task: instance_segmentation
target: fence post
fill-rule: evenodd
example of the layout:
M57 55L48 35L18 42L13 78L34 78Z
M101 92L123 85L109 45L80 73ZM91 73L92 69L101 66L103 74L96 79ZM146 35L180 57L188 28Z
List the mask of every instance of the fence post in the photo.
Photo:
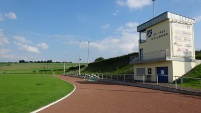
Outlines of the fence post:
M177 90L177 79L175 75L175 87Z
M143 83L145 83L145 76L143 74Z
M112 79L112 73L111 75L111 81Z
M124 76L124 82L125 80L125 74Z
M158 75L156 75L157 77L157 86L158 84Z
M103 78L103 73L102 75L102 80Z

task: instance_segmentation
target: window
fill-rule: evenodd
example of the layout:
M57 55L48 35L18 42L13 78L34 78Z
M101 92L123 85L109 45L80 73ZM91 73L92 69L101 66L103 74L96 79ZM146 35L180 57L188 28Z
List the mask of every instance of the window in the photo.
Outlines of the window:
M148 74L152 74L152 69L150 68L148 68Z
M136 72L137 76L141 76L145 74L145 68L136 68Z
M140 38L139 43L143 43L146 42L146 31L142 32L140 32Z

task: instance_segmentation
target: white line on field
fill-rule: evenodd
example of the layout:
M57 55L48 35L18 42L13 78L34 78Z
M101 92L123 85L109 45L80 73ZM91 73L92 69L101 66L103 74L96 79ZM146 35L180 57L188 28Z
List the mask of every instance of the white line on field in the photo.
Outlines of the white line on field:
M43 107L32 112L30 113L36 113L45 109L63 100L69 96L76 90L76 87L73 83L74 89L71 93L70 93L64 97L52 103L50 103L50 104Z

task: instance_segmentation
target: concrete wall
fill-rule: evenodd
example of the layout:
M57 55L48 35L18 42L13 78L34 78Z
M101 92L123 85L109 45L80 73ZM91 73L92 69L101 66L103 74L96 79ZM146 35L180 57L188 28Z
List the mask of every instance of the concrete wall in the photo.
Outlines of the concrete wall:
M139 75L138 76L136 72L136 68L145 68L145 75L149 75L148 72L148 68L151 68L152 70L151 81L152 81L156 82L157 78L156 75L157 77L157 72L156 68L159 67L168 67L168 79L169 83L172 83L174 80L188 72L197 65L196 64L195 62L187 62L171 61L165 61L163 62L154 62L150 63L136 64L134 66L135 73L134 78L136 80L143 80L143 76Z
M201 60L196 60L196 66L200 64L201 64Z
M164 21L151 27L146 29L146 34L148 30L152 30L152 35L150 37L146 36L146 42L144 43L139 44L139 49L143 48L143 53L145 58L146 57L145 54L148 53L152 52L157 51L168 49L170 49L170 35L169 20L165 20L167 21Z
M168 74L171 75L173 74L172 71L173 73L172 68L172 62L170 61L165 61L163 62L154 62L150 63L136 64L134 66L135 73L134 78L136 80L143 80L143 76L139 75L138 76L136 72L136 68L145 68L145 74L148 75L149 75L148 72L148 68L151 68L152 69L151 80L151 81L155 81L156 83L157 79L157 72L156 68L159 67L168 67ZM168 79L171 81L169 82L172 82L172 78L170 75Z
M194 62L186 62L172 61L172 66L173 64L172 68L173 66L173 76L181 76L185 74L190 71L190 70L196 66L196 63ZM173 77L173 81L174 80L177 78Z

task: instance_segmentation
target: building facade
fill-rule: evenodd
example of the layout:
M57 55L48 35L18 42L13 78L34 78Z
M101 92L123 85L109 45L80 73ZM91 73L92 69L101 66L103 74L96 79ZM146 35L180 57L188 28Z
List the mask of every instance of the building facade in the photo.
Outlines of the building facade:
M195 20L193 19L182 16L170 12L166 12L142 24L137 27L137 31L139 32L139 55L132 57L131 64L134 64L134 72L135 70L134 79L137 80L141 80L143 79L142 75L146 75L147 79L151 81L166 82L172 82L179 77L183 75L189 71L196 66L195 54L194 41L194 26Z

